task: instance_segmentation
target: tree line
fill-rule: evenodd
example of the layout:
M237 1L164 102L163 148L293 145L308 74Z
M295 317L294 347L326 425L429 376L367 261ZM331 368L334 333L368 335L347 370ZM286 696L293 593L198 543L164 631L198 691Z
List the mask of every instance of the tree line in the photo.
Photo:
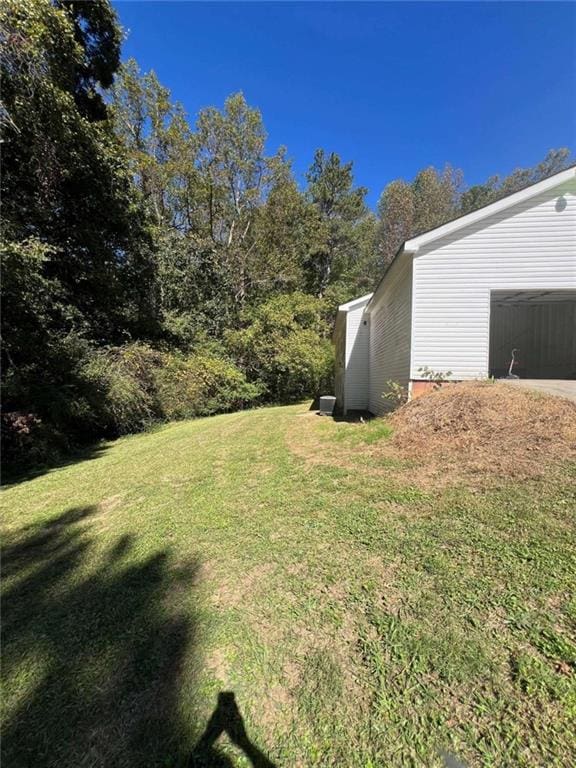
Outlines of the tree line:
M22 464L42 461L87 440L139 430L154 420L203 415L265 402L286 402L310 396L332 385L331 331L336 305L372 289L404 240L486 204L562 169L570 163L568 150L551 150L540 164L468 188L459 170L424 168L412 181L394 180L385 186L375 213L366 206L366 189L355 183L352 162L319 148L311 160L303 187L297 183L284 146L269 154L262 114L237 92L220 107L202 109L194 123L153 72L142 73L134 60L121 64L122 31L109 0L5 0L0 10L2 167L2 345L3 439L6 459Z

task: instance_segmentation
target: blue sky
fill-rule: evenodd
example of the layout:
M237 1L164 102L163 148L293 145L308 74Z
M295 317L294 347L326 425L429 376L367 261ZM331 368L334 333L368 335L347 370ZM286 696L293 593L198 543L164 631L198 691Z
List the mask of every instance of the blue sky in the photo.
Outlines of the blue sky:
M339 153L344 160L353 160L357 182L369 188L368 202L373 206L386 183L399 176L410 180L419 169L431 164L441 168L446 162L463 169L467 183L477 183L494 174L537 163L549 148L564 146L576 149L576 3L303 3L145 2L138 0L113 1L127 35L122 57L135 57L143 70L153 69L193 120L202 106L221 106L227 95L242 89L249 103L260 108L269 137L268 151L285 144L300 182L317 146Z

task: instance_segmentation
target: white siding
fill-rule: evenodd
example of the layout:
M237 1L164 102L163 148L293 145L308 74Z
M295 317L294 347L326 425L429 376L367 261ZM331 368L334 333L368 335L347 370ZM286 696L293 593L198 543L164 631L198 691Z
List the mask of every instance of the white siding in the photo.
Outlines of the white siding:
M346 338L346 356L345 360L346 370L345 379L344 410L366 410L368 406L368 360L369 328L368 319L365 313L365 303L358 308L347 311Z
M402 254L392 265L369 307L370 315L369 396L368 409L375 414L381 414L388 409L382 395L387 389L387 382L391 380L407 386L410 372L411 299L412 295L412 256Z
M576 179L571 179L563 184L423 247L414 258L411 379L421 378L417 368L427 366L436 371L452 371L452 379L469 379L487 376L489 363L490 291L501 289L536 289L541 288L576 289ZM371 390L370 407L372 411L374 395Z

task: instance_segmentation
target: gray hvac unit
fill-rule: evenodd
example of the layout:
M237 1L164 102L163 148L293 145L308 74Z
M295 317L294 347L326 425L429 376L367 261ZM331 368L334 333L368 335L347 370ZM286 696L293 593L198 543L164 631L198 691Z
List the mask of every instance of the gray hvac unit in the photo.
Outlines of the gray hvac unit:
M325 415L329 416L333 415L334 410L336 403L336 396L321 396L319 399L319 411L320 415Z

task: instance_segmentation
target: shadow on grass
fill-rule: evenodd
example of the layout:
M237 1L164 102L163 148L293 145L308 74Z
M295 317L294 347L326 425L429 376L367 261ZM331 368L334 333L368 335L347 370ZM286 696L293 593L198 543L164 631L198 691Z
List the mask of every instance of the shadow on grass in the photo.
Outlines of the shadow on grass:
M336 414L331 417L335 422L357 423L361 423L370 421L376 417L368 411L348 411L345 415L341 414Z
M215 748L215 742L225 732L232 743L242 750L254 768L275 768L274 764L260 750L249 738L233 692L221 692L218 696L218 703L208 723L205 731L189 759L188 768L207 768L211 766L215 768L231 768L234 764L228 757Z
M193 561L184 567L174 566L165 550L136 563L124 562L134 543L132 536L121 536L104 556L96 570L87 570L96 541L88 521L100 513L97 507L73 508L41 527L26 527L3 551L4 575L14 579L3 597L3 673L8 682L4 691L19 694L4 725L2 744L3 764L13 766L122 766L167 765L166 756L179 753L182 731L179 726L178 695L182 662L195 638L190 617L179 612L170 593L181 585L192 586L197 568Z
M192 677L200 662L192 594L198 578L198 561L176 564L166 549L144 558L130 558L137 542L132 535L122 535L104 552L93 524L102 512L97 506L70 509L42 526L26 526L3 544L4 585L2 635L5 715L2 736L2 764L14 768L76 768L81 765L126 768L187 765L193 740L201 730L190 722L191 705L187 707L188 721L182 715L181 703L192 703L195 693ZM242 748L251 745L242 728L232 726L231 733L244 734L237 744ZM210 725L199 744L199 757L208 747ZM209 744L216 761L218 754L213 743ZM256 768L272 764L253 762Z
M14 465L4 463L2 470L2 484L5 488L31 480L46 474L54 470L73 465L77 463L96 459L103 455L109 448L107 442L101 441L83 447L72 450L63 455L57 455L50 461L22 469Z

